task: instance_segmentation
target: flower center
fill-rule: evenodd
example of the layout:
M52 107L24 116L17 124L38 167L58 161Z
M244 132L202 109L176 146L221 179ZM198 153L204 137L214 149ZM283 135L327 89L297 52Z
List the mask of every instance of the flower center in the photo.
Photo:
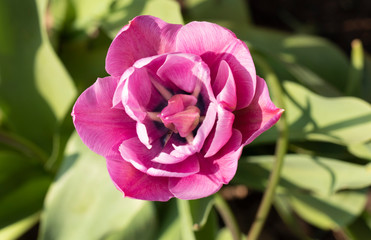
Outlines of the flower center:
M187 138L198 125L200 121L200 109L196 106L197 100L196 96L190 95L182 94L178 94L173 96L168 100L168 105L160 112L159 116L164 125L174 133L178 133L182 137Z

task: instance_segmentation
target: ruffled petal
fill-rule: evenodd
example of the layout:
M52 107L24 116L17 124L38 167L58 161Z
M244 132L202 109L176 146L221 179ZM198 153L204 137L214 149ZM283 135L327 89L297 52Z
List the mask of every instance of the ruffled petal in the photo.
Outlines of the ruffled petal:
M255 95L253 100L248 107L235 112L236 119L234 123L234 128L238 129L242 134L242 141L244 145L248 144L254 140L258 136L262 133L274 125L279 119L284 110L276 107L271 100L269 94L267 86L263 78L257 77L257 87Z
M168 82L172 82L177 88L189 93L193 93L197 84L201 84L198 82L201 80L208 83L210 82L209 71L208 66L202 62L202 60L199 56L188 54L176 53L178 54L170 54L166 56L166 60L162 66L158 69L157 74L162 81Z
M233 74L237 88L236 90L237 98L237 109L245 108L250 104L254 96L256 85L256 76L254 64L249 51L245 43L236 38L236 36L229 30L215 24L206 22L191 22L180 29L176 37L176 51L190 53L201 56L204 62L209 66L211 73L211 79L215 79L219 67L219 63L223 60L228 63Z
M238 164L238 161L241 155L243 149L242 140L242 134L237 130L233 128L232 135L227 144L215 155L210 159L213 159L215 164L219 166L219 172L221 176L222 182L227 185L234 176L236 172Z
M220 63L217 75L216 76L213 86L214 94L217 95L216 99L224 108L230 111L234 111L237 105L236 86L231 69L228 65L228 63L223 60Z
M129 162L138 170L152 176L165 177L184 177L199 172L199 166L198 159L193 157L189 157L178 163L174 164L166 164L158 163L151 161L161 150L161 145L159 141L153 144L154 149L148 149L136 138L132 138L123 142L119 149L122 157L125 161Z
M172 24L167 23L158 18L151 16L138 16L129 22L118 34L113 41L108 51L106 59L106 71L113 76L120 76L138 60L144 58L168 52L173 52L175 37L182 25Z
M218 152L229 140L232 135L232 128L235 117L234 114L226 110L221 107L218 107L218 111L216 125L215 129L211 135L209 137L210 141L206 144L208 148L206 154L205 152L205 157L209 157L212 156Z
M196 156L199 158L200 166L200 172L187 177L179 178L169 178L169 189L174 196L178 198L188 200L202 198L208 196L217 192L222 186L221 177L218 171L218 167L208 160L197 154Z
M223 185L228 183L232 179L236 172L238 161L242 152L243 147L241 144L241 133L237 130L234 129L230 140L217 154L210 158L205 158L201 155L197 155L200 163L200 170L198 173L182 178L169 178L169 188L175 197L188 200L202 198L208 196L217 192Z
M135 128L135 122L126 114L124 110L112 108L112 101L114 92L118 82L118 78L111 77L107 77L102 79L98 78L96 82L93 85L83 92L77 100L73 108L72 114L75 127L82 140L91 150L104 157L118 155L118 147L123 141L136 135Z
M123 192L124 196L137 199L153 201L167 201L174 196L168 189L168 177L153 177L137 170L129 163L124 161L120 161L113 159L107 159L107 166L109 174L117 189Z

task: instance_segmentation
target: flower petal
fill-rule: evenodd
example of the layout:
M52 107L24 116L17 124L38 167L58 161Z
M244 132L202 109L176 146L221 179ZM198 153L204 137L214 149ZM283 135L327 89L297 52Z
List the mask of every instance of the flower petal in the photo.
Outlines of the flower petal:
M196 84L201 84L197 81L210 82L209 71L208 66L204 63L202 61L200 57L195 55L189 54L171 54L167 55L164 64L158 69L157 74L162 81L174 83L177 88L189 93L191 93L195 90Z
M270 98L267 86L263 78L257 77L257 86L255 95L253 100L248 107L235 112L236 119L234 123L234 128L238 129L242 134L242 141L244 145L248 144L254 140L258 136L263 132L271 127L278 121L280 117L283 112L283 109L277 108L273 103Z
M178 198L188 200L202 198L208 196L217 192L222 186L221 178L218 172L218 167L211 162L213 161L208 161L197 154L195 155L199 158L200 166L200 172L186 177L180 178L169 178L169 189L174 196Z
M137 170L129 163L124 161L120 161L112 159L107 159L107 166L109 174L117 189L123 192L124 196L133 198L137 199L153 201L167 201L174 196L168 189L168 178L164 177L153 177L146 174Z
M241 133L237 130L234 129L232 136L229 141L217 154L210 158L203 158L200 154L196 155L199 159L200 165L200 170L198 173L182 178L169 178L169 188L176 198L191 200L205 197L215 193L221 188L223 184L227 184L232 179L236 172L238 161L242 152L243 147L241 144Z
M237 88L236 90L237 98L237 109L239 109L247 107L253 99L256 85L256 77L254 64L249 51L245 43L238 39L236 37L231 31L215 24L206 22L191 22L180 29L176 37L176 51L190 53L201 56L204 62L209 66L211 73L211 79L215 79L219 67L219 63L223 60L228 63L233 74Z
M112 100L114 92L118 82L118 78L111 77L107 77L102 79L98 78L95 83L81 94L74 105L72 113L74 125L83 142L93 151L105 157L119 154L118 149L119 145L126 139L130 138L136 135L135 128L135 122L126 114L124 110L112 108Z
M113 41L108 51L106 59L106 70L110 75L119 77L120 76L139 59L148 57L168 52L172 52L174 49L174 45L175 37L182 25L172 24L167 23L158 18L151 16L138 16L129 22L118 34Z
M119 149L121 155L124 160L131 163L134 167L140 171L148 174L154 176L165 177L182 177L190 175L199 172L199 166L198 159L193 158L189 157L180 162L173 164L164 164L152 161L153 158L155 158L161 150L161 146L160 141L155 142L152 149L148 149L140 142L138 138L132 138L124 141L121 145Z
M219 170L222 180L223 184L228 184L229 182L234 176L236 172L238 164L238 161L241 155L243 148L242 141L242 137L241 133L237 130L233 129L231 137L226 145L215 155L212 158L215 164L219 166Z
M212 135L209 136L208 140L209 140L208 144L205 144L208 149L206 153L205 152L205 157L209 157L212 156L218 152L229 140L232 135L232 128L235 117L234 114L226 110L221 107L218 107L218 120L216 121L216 125L215 130L214 130Z
M237 102L236 91L236 86L232 72L227 62L223 60L220 63L217 75L216 76L213 86L214 94L217 95L216 100L226 109L232 111L234 111L236 107Z

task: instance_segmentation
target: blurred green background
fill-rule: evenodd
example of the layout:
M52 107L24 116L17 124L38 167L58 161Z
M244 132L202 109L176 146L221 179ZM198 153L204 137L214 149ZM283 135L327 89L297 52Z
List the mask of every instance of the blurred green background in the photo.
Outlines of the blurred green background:
M172 239L234 239L215 205L219 197L188 201L171 200L165 204L123 198L109 179L104 159L86 148L75 133L70 115L71 108L78 95L98 78L107 75L104 68L106 52L113 38L121 27L137 15L150 14L172 23L186 23L193 20L214 22L230 29L249 46L259 75L267 80L275 103L282 99L288 125L289 141L280 183L274 198L274 206L261 236L262 240L277 239L350 239L363 240L371 238L371 59L368 53L371 49L371 7L369 1L342 0L314 1L265 0L259 1L225 0L0 0L0 239ZM231 207L243 234L247 233L255 214L274 162L274 152L278 131L273 127L246 147L240 160L237 174L230 184L220 191L220 195ZM283 94L275 94L273 82L278 79Z

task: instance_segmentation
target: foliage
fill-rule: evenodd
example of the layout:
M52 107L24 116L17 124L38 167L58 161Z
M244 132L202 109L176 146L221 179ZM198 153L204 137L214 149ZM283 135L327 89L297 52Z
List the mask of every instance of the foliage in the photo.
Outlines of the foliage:
M110 181L102 158L89 151L74 133L70 113L71 106L78 94L94 82L96 78L105 76L104 64L105 54L112 39L120 28L136 15L151 14L173 23L205 20L217 23L230 29L248 44L255 62L258 74L266 78L273 76L279 80L283 90L283 101L289 132L289 153L285 156L281 179L274 195L274 207L286 224L299 239L309 239L301 233L297 218L323 230L342 231L352 239L365 239L371 234L371 213L365 207L371 182L371 59L363 50L360 41L353 42L350 57L326 40L315 36L285 33L256 26L251 22L247 7L242 0L184 0L183 12L177 2L170 0L52 0L17 1L5 0L0 2L0 239L16 239L28 231L35 232L40 222L38 239L233 239L229 229L219 226L215 197L189 201L172 200L166 203L154 203L123 198ZM278 137L278 130L273 127L245 149L232 185L244 185L255 191L264 191L274 162L273 147Z

